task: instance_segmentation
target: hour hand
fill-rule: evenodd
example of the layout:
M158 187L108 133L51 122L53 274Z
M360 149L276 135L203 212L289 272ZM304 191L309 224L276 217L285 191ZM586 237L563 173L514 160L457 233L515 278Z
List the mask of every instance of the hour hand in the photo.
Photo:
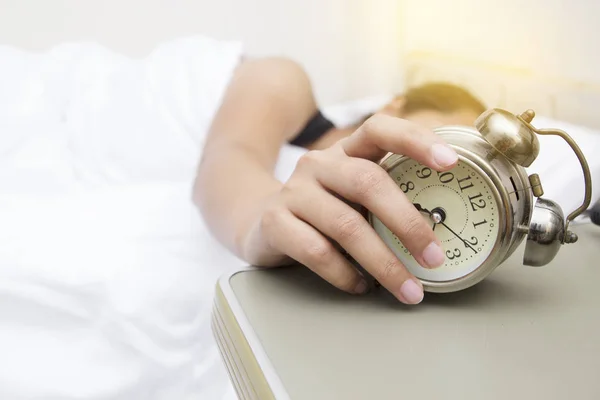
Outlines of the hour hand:
M427 213L429 216L433 216L433 213L430 211L424 208L418 203L413 203L413 204L418 211ZM434 221L432 226L432 230L435 231L435 229L438 223Z
M418 203L413 203L414 207L419 211L425 212L426 213L430 215L432 214L431 211L428 210L424 208Z

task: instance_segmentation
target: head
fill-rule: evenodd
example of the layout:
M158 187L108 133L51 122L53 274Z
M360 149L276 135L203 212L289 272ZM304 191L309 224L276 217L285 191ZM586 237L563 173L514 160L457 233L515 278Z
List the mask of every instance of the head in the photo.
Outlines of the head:
M486 110L485 105L467 90L456 85L445 83L429 83L409 89L402 95L397 96L380 111L381 112L415 122L432 129L444 125L463 125L472 126L478 116Z

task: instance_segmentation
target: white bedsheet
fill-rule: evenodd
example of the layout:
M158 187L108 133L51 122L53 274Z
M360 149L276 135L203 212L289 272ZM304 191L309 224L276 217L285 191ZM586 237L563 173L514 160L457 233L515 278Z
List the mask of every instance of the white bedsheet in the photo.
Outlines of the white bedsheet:
M0 399L147 399L222 399L233 394L210 332L209 318L215 280L228 269L245 265L212 240L190 200L192 180L204 133L243 50L239 43L219 42L197 36L164 43L145 59L132 60L90 43L67 44L42 54L33 54L0 46ZM377 106L377 99L325 110L341 125ZM286 145L276 171L281 180L286 180L303 150ZM562 196L563 203L573 202L560 180L550 182L549 197ZM550 176L557 176L556 163L539 161ZM589 156L599 147L591 138L585 150Z

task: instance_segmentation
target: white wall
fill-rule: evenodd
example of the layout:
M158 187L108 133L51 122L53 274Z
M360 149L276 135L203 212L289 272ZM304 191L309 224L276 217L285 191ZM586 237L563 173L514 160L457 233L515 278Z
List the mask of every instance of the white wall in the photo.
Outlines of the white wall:
M244 40L250 54L271 54L291 56L304 64L313 78L317 96L324 103L337 102L399 89L402 79L398 30L399 2L395 0L71 0L0 0L0 43L39 50L63 41L94 40L126 54L140 56L146 54L156 42L178 36L199 33L207 34L219 38Z
M528 70L539 74L572 80L600 84L600 26L598 22L600 15L600 2L593 0L513 0L493 1L471 0L405 0L403 14L406 51L420 50L443 53L503 66Z
M418 63L433 68L435 72L422 74L421 80L433 75L453 77L470 86L494 105L506 106L521 112L520 108L532 106L546 115L600 129L600 115L597 109L600 97L600 0L510 0L496 1L474 0L404 0L402 12L403 48Z

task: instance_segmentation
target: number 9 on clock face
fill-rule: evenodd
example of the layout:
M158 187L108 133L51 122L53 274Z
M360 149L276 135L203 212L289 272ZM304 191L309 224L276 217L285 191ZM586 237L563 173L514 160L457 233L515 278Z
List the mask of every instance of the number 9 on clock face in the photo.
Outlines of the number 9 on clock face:
M464 277L477 269L488 259L498 240L500 223L498 200L492 184L479 169L464 160L460 161L452 170L440 173L411 159L407 158L388 172L400 189L419 211L422 217L431 226L441 243L446 256L444 265L435 269L422 268L398 238L375 216L371 216L371 223L375 230L401 261L415 277L432 282L450 281Z

